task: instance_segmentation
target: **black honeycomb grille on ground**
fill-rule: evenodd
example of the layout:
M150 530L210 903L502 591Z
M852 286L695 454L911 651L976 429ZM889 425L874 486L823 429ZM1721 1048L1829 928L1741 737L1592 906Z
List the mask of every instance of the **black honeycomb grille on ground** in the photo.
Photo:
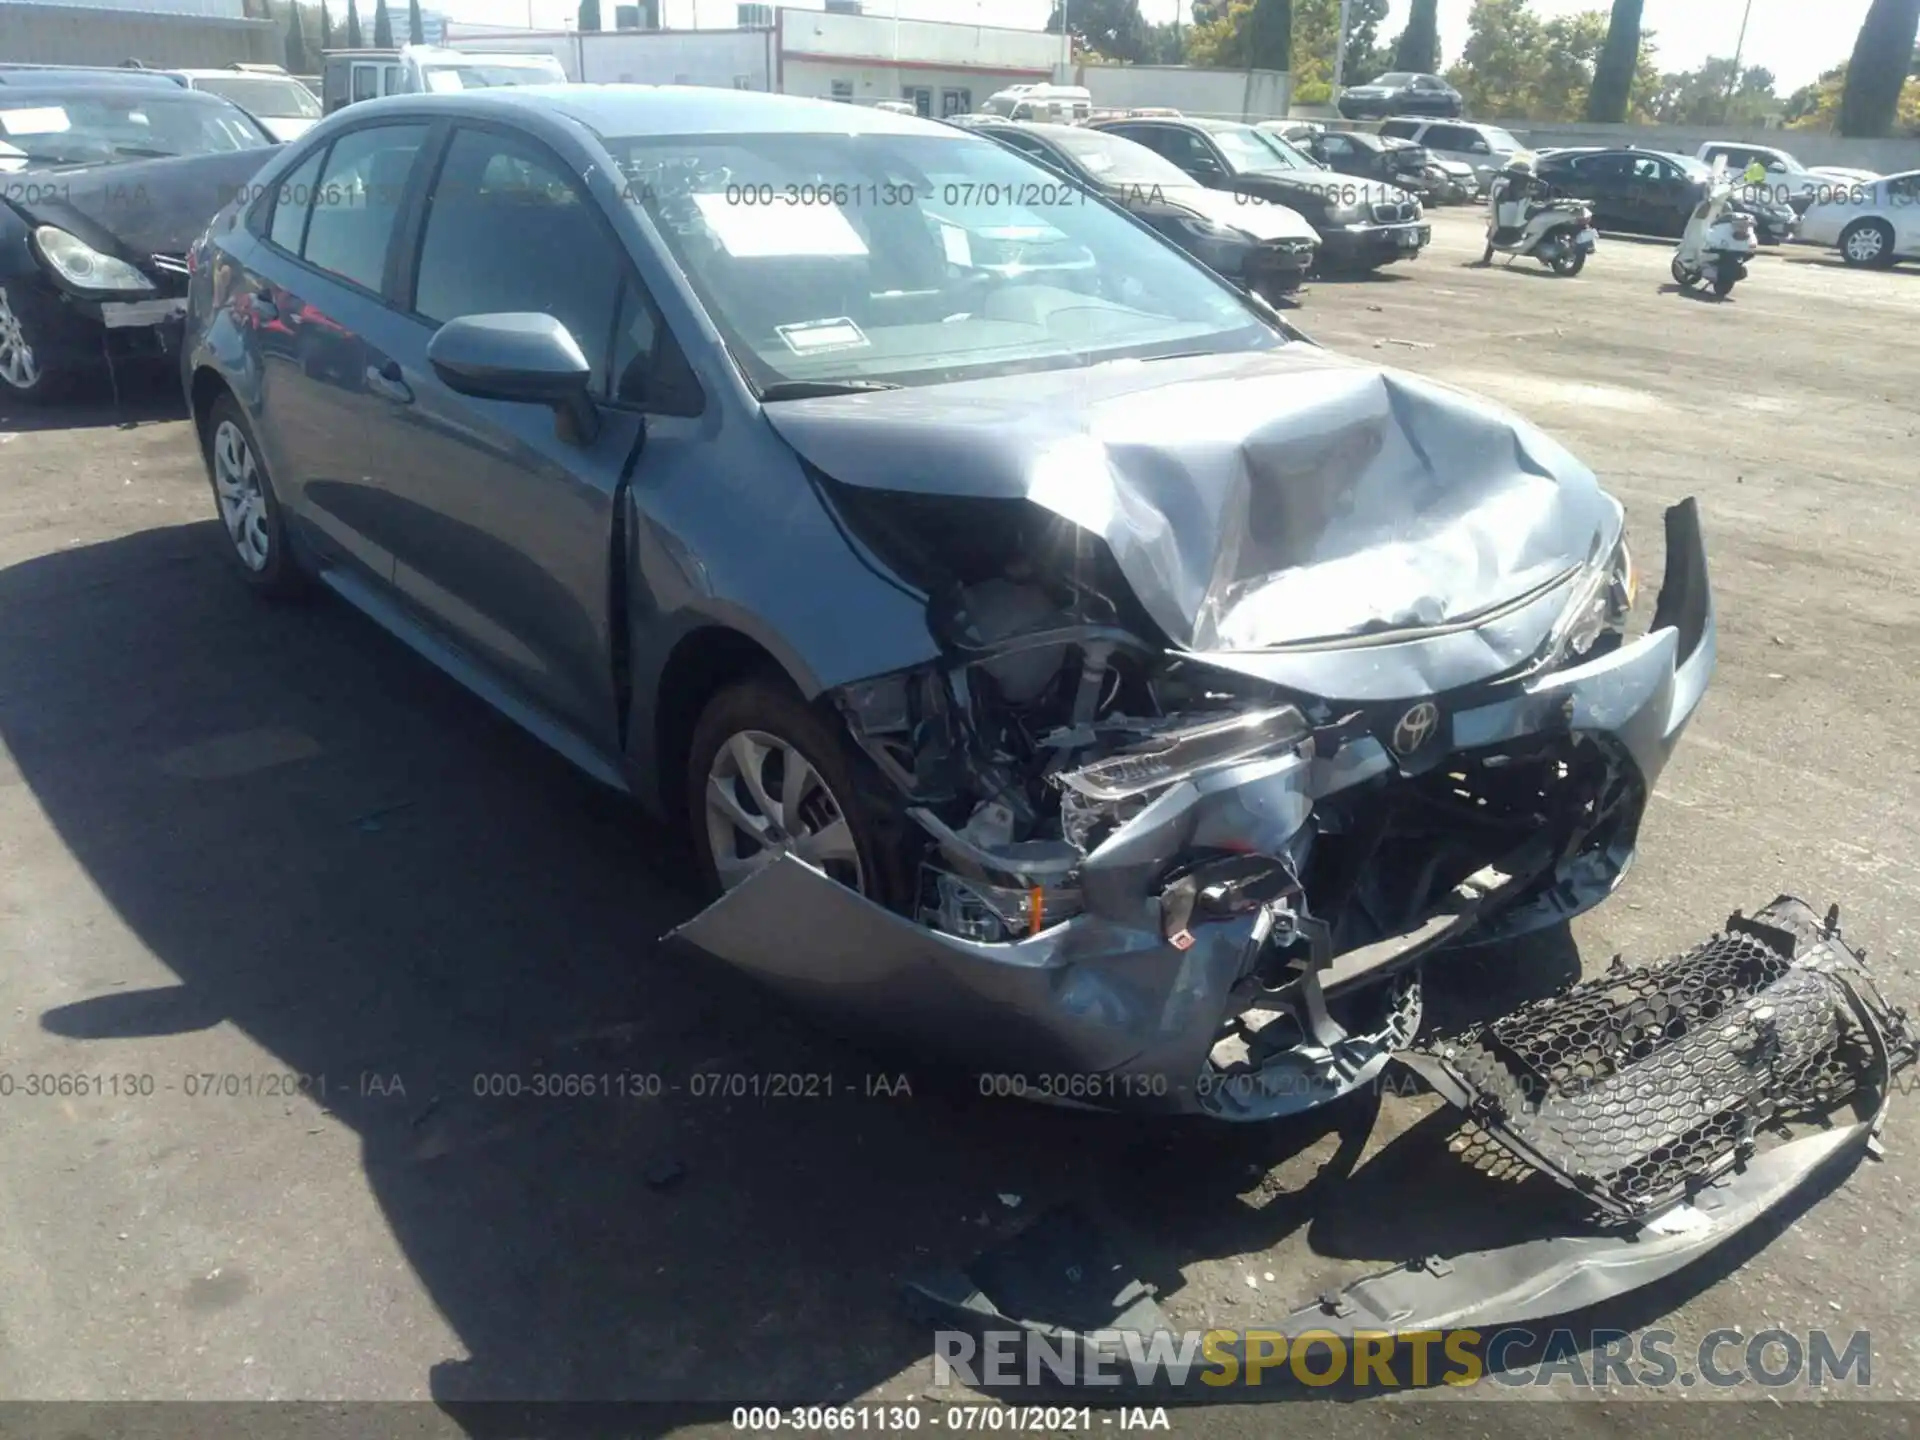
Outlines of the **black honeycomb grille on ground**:
M1816 969L1795 967L1792 955L1753 934L1732 932L1656 966L1635 970L1621 968L1496 1021L1451 1048L1447 1063L1480 1096L1475 1117L1533 1162L1556 1171L1615 1214L1643 1214L1677 1200L1753 1151L1757 1131L1792 1117L1831 1109L1854 1094L1866 1069L1866 1046L1839 984Z

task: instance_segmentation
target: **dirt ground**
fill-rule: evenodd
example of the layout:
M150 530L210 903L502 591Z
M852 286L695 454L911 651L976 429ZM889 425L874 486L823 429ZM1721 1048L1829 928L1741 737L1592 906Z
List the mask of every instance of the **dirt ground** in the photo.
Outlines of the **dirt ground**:
M119 400L0 415L0 1061L17 1086L0 1104L0 1398L89 1400L666 1399L725 1405L926 1395L930 1336L900 1309L899 1281L919 1265L960 1262L1056 1203L1075 1202L1105 1226L1181 1328L1270 1324L1336 1274L1481 1237L1506 1202L1442 1203L1444 1158L1393 1158L1433 1104L1395 1098L1306 1123L1237 1130L1086 1117L920 1085L911 1096L868 1093L882 1064L824 1038L749 986L654 943L695 907L678 846L342 606L261 607L223 570L207 487L172 385L127 383ZM1582 278L1563 281L1532 265L1477 270L1477 219L1443 211L1429 253L1370 281L1316 284L1293 318L1325 344L1478 391L1531 418L1588 461L1627 504L1644 574L1659 579L1663 506L1700 497L1719 609L1720 672L1649 810L1638 864L1618 896L1557 944L1464 961L1432 979L1444 1003L1485 1004L1492 989L1540 990L1613 957L1656 959L1782 891L1840 905L1896 1003L1920 1009L1920 585L1916 585L1920 270L1860 274L1811 249L1769 254L1725 305L1671 292L1665 246L1607 241ZM1624 1328L1871 1331L1874 1398L1920 1394L1915 1264L1920 1105L1893 1111L1887 1153L1811 1205L1608 1316ZM1594 1404L1522 1420L1476 1406L1475 1433L1664 1431ZM489 1099L487 1077L636 1075L627 1098ZM696 1097L694 1075L833 1075L831 1099ZM1192 1433L1268 1433L1275 1422L1246 1407L1179 1418ZM94 1094L26 1097L27 1075L84 1074ZM1472 1397L1591 1397L1563 1386Z

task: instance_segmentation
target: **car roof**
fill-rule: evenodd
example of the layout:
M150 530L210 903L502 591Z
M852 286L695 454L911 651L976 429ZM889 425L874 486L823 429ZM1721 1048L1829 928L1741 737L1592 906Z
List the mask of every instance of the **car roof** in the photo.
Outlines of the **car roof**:
M149 92L158 84L185 93L185 87L171 75L162 71L114 67L60 67L0 66L0 86L40 89L90 87L140 88Z
M537 113L565 117L605 137L738 135L763 133L832 134L917 134L950 137L965 134L965 129L913 116L830 100L710 87L556 83L437 94L406 94L359 102L347 109L360 114L457 108L472 113L492 113L503 119Z
M0 75L0 85L7 89L51 96L135 96L151 100L158 87L153 82L125 79L112 75L65 76L52 80L37 77L28 82L11 75ZM211 93L192 90L168 80L165 87L178 102L223 107L232 103Z

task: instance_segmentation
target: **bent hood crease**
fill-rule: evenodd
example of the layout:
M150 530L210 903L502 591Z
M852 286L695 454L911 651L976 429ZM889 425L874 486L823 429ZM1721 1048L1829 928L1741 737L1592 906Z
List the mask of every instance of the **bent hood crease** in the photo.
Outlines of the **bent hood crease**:
M872 490L1030 500L1103 539L1146 612L1176 645L1195 652L1246 651L1457 623L1526 595L1591 558L1615 511L1591 472L1555 442L1514 416L1439 384L1295 345L1279 350L1098 366L770 405L767 418L800 454L835 481Z

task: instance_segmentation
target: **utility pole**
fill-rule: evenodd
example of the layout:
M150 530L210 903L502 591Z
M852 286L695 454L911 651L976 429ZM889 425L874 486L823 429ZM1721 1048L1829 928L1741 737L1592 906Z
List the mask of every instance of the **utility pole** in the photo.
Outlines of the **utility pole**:
M1333 97L1337 102L1343 86L1346 58L1351 5L1351 0L1340 0L1339 30L1332 87Z
M1729 98L1738 90L1741 74L1741 62L1744 50L1744 40L1751 14L1752 0L1746 0L1746 3L1734 54L1731 78L1728 93Z

